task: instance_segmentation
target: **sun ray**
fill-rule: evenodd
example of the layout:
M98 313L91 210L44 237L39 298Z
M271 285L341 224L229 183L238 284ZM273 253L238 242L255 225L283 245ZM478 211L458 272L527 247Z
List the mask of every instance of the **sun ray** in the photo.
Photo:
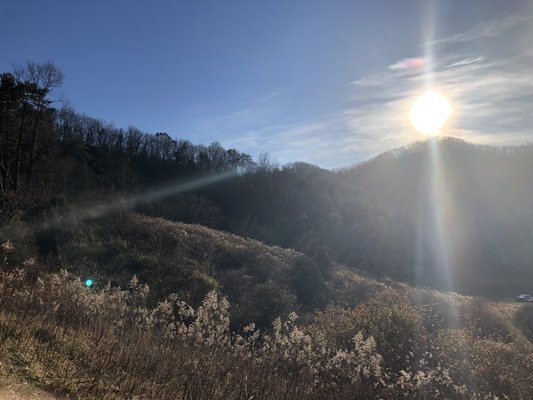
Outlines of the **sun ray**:
M43 221L36 221L31 224L26 224L24 229L29 232L37 232L62 226L66 221L74 219L79 220L88 220L103 217L118 211L131 209L145 201L152 201L167 198L179 194L189 192L224 181L243 174L248 170L245 167L240 169L221 172L186 180L181 180L157 189L150 190L124 198L113 200L106 203L84 205L82 204L72 204L68 206L59 208L54 211L54 216L51 220Z

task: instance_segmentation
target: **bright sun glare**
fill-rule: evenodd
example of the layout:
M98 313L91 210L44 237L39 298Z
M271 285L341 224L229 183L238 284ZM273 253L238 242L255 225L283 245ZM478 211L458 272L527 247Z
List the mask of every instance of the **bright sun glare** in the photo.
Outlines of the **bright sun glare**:
M427 135L434 136L438 135L440 133L440 129L444 126L451 113L451 106L447 99L441 94L437 92L431 91L420 96L414 103L411 108L409 116L414 127L419 131Z

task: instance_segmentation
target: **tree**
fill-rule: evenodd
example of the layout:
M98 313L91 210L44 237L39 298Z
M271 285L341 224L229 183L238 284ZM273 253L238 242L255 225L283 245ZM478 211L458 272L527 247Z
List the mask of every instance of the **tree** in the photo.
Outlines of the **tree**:
M36 144L39 131L42 113L55 101L47 98L51 91L61 85L64 77L62 72L51 62L40 64L28 61L24 66L18 65L14 67L14 75L22 86L21 97L20 97L23 107L17 151L17 171L15 188L17 188L19 171L21 140L28 103L33 107L34 113L33 130L32 128L29 149L29 158L27 176L28 185L31 185L31 181L36 151Z
M9 73L0 74L0 177L1 192L5 193L10 186L13 158L14 154L12 133L15 120L14 114L16 113L17 107L16 99L17 83L15 77Z
M295 262L291 278L291 286L293 287L298 299L305 308L312 309L320 307L323 303L326 288L324 282L324 278L317 263L312 259L306 256L303 256Z
M269 171L270 171L277 168L278 166L276 160L273 160L270 154L266 152L262 152L259 154L258 161L258 168L262 170Z
M206 150L210 165L210 170L215 171L225 169L227 166L227 155L226 151L219 142L213 142L208 146Z

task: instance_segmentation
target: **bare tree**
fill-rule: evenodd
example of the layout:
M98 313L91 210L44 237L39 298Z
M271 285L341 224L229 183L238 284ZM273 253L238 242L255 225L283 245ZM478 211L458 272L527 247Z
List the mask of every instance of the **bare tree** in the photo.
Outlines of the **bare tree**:
M31 184L31 179L33 171L33 166L36 153L36 142L39 131L39 127L41 120L42 111L55 101L49 99L48 96L53 90L62 84L64 77L63 73L51 62L42 63L42 64L28 61L25 65L14 65L14 74L18 81L23 82L30 90L27 96L35 110L35 117L31 134L29 154L28 177L28 183ZM21 132L23 129L24 117L21 123ZM26 101L22 106L27 107Z

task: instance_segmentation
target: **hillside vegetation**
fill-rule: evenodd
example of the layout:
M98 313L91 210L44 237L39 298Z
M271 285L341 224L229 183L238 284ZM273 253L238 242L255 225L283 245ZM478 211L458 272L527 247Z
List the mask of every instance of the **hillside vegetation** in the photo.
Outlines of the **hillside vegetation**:
M55 108L56 92L64 77L53 64L28 63L0 76L0 217L3 224L50 215L67 205L107 203L120 196L143 214L212 227L286 248L293 248L312 258L342 264L383 277L494 298L515 296L518 292L530 292L533 275L530 262L533 256L533 212L529 204L533 194L533 147L529 145L514 147L479 146L451 138L421 142L383 154L365 163L338 171L328 171L312 165L297 162L283 166L274 165L265 154L255 163L250 156L235 149L226 149L219 143L196 145L187 140L176 140L166 133L146 134L134 128L123 129L79 113L67 107Z
M69 272L57 270L51 255L47 264L26 257L44 241L43 235L23 236L24 228L2 245L5 272L0 277L1 294L0 343L4 375L14 374L51 391L77 398L182 398L201 399L252 398L399 398L490 398L494 396L527 399L533 394L531 375L533 356L526 329L496 305L483 300L385 281L380 282L335 264L322 271L315 262L299 253L203 227L119 212L106 220L64 222L54 233L56 249L62 265L69 265ZM85 287L81 278L92 277L96 283L92 288Z
M257 163L248 155L216 143L206 146L172 138L167 133L147 134L132 128L124 130L66 108L54 108L54 94L64 78L55 65L28 63L0 76L0 383L26 382L63 397L85 399L399 399L533 399L532 307L495 303L473 295L482 293L493 299L529 290L532 279L533 219L529 201L533 194L532 146L509 148L481 147L453 139L426 142L382 155L359 166L332 172L304 163L274 166L264 154Z

